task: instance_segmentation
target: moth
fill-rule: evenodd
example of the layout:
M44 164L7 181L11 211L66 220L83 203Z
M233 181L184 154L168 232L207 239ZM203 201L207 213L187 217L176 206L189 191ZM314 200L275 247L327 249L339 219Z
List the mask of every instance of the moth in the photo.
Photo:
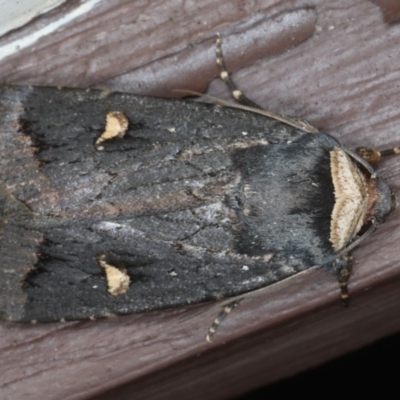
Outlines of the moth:
M0 318L7 321L44 322L90 319L162 309L228 298L224 309L208 331L207 340L211 341L218 324L245 294L281 281L316 266L321 266L337 276L343 302L347 301L347 284L351 271L351 250L379 226L396 205L394 195L369 162L379 158L379 151L363 149L356 153L345 148L334 138L303 121L262 110L237 89L226 71L219 38L217 44L217 61L221 77L231 89L236 100L243 105L223 107L202 103L154 98L92 90L20 86L2 86L0 94ZM398 153L397 147L381 155Z

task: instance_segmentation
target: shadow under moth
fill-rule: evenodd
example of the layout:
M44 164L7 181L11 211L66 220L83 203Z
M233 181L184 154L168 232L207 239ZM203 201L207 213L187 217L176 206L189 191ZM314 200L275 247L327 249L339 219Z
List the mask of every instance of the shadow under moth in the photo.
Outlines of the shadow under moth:
M89 319L169 308L220 299L228 299L222 312L212 325L207 336L210 342L219 322L247 293L280 282L317 265L335 274L340 284L342 301L347 302L347 283L351 270L351 250L377 227L396 205L393 194L369 162L379 161L380 152L363 148L354 154L331 136L320 132L305 121L267 112L246 98L234 85L225 68L218 38L217 59L221 77L230 87L239 104L221 107L210 104L154 98L94 90L60 89L48 87L6 86L0 87L0 318L7 321L44 322ZM396 148L380 154L384 155L399 152Z

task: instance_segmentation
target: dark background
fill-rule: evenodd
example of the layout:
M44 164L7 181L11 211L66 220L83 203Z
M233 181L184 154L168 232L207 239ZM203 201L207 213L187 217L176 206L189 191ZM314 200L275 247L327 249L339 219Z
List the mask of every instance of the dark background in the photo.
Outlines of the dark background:
M349 388L357 388L358 395L365 395L374 390L378 391L380 395L396 395L398 388L398 373L397 368L400 351L400 334L395 334L359 350L338 358L318 367L256 390L235 398L239 400L255 400L263 397L268 398L275 398L307 393L307 398L319 398L321 388L328 388L330 398L341 398L349 393Z

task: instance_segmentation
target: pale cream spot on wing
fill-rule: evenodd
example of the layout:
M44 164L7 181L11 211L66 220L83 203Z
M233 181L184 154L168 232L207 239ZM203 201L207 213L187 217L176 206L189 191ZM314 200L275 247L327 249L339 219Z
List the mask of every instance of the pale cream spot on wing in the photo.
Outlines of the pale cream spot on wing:
M111 265L104 261L104 257L100 257L98 261L101 266L105 272L107 280L109 293L114 296L126 293L129 288L130 281L130 277L127 273L126 269L119 269Z
M331 159L331 173L334 186L335 202L331 217L330 240L335 250L339 251L345 247L360 230L363 224L365 216L367 212L369 197L366 178L356 165L342 149L338 148L334 148L330 153Z
M96 139L95 145L98 150L103 150L103 148L100 144L108 140L115 138L123 138L127 131L129 123L128 119L123 113L119 112L112 111L107 113L105 130L97 140Z

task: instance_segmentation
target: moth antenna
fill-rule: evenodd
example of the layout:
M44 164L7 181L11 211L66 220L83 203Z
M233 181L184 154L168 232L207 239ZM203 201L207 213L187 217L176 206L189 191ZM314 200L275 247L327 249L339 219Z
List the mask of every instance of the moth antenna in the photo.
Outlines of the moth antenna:
M223 80L230 90L235 101L246 107L234 107L237 108L241 108L248 111L252 111L274 119L309 133L315 133L319 130L306 121L296 118L275 113L264 109L256 103L251 100L245 95L238 88L231 78L229 73L227 70L224 59L222 49L222 38L218 35L216 42L216 47L215 51L216 55L216 63L220 73L221 80Z
M381 157L389 156L392 155L396 155L400 154L400 147L393 147L393 148L380 151Z
M393 147L393 148L380 151L374 148L362 147L360 147L356 149L356 153L365 160L370 163L379 163L383 157L400 154L400 147Z
M315 133L319 132L318 129L309 124L307 121L297 119L272 112L259 108L255 108L241 104L234 103L230 101L224 100L207 94L203 94L199 92L188 90L174 89L173 92L176 92L194 96L196 96L211 100L212 102L222 106L248 111L268 117L299 129L308 133Z

